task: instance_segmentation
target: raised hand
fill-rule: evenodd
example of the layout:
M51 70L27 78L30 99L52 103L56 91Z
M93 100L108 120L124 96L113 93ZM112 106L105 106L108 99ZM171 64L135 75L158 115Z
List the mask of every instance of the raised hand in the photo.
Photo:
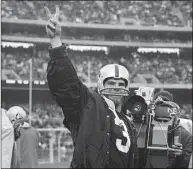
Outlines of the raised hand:
M47 34L50 38L51 39L55 38L56 37L60 37L61 33L61 27L59 21L59 15L60 11L58 6L56 6L56 11L54 15L52 15L47 7L44 7L44 8L49 19L47 24L46 25L46 30Z

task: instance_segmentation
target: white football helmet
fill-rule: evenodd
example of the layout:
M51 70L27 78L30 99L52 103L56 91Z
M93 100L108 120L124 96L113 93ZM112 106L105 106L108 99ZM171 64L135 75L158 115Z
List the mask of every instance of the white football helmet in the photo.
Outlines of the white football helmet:
M16 120L22 119L26 117L26 113L24 109L18 106L14 106L12 107L9 109L8 109L7 113L6 113L10 120L12 122Z
M122 79L126 82L126 86L125 89L122 89L121 87L120 91L121 90L125 92L120 92L120 94L114 94L112 95L128 96L129 94L129 73L127 69L123 66L118 64L109 64L101 68L99 75L98 83L97 84L98 92L101 94L113 94L111 93L104 92L106 91L104 90L108 88L105 88L104 85L105 81L111 78L116 79ZM115 89L119 89L119 88L112 88Z

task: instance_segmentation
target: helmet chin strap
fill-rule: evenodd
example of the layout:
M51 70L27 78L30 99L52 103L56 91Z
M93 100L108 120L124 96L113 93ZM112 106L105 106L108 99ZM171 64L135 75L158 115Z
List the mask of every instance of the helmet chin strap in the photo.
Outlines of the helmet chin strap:
M116 105L115 104L116 110L117 112L121 112L122 102L120 104Z
M119 101L119 103L110 98L109 96L115 96L113 95L104 95L104 96L113 102L115 106L115 110L119 112L121 112L119 110L121 109L118 107L121 107L121 101Z
M107 98L113 102L115 106L116 111L121 112L121 108L123 96L124 97L129 96L129 91L125 89L119 88L107 88L100 90L99 94L100 93L103 97L104 95L106 99ZM119 89L120 91L124 91L124 93L120 92L121 93L113 93L113 91L111 92L108 91L108 89ZM111 96L121 96L122 98L119 98L121 99L117 101L117 102L113 100L114 99L109 97Z
M109 107L109 108L113 113L119 124L119 126L122 126L123 124L122 120L120 120L119 116L118 116L115 108L115 104L112 102L114 101L112 101L103 95L102 96L105 100Z

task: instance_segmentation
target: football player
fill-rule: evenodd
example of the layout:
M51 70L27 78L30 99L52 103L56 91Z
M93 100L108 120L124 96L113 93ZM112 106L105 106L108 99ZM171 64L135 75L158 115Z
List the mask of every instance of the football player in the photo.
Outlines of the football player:
M57 6L55 15L52 15L47 7L44 7L49 18L49 20L46 26L46 31L50 39L51 45L49 52L51 58L48 64L47 77L50 91L55 98L58 104L62 109L65 117L64 124L71 132L75 147L73 157L71 164L71 168L126 168L135 167L137 156L135 156L137 153L135 130L127 118L126 115L121 112L121 106L125 97L127 97L129 93L129 73L125 67L117 64L110 64L103 67L100 71L98 83L98 92L89 90L80 80L68 56L66 45L62 44L60 36L61 32L61 28L58 21L59 15L59 9Z
M12 123L14 127L15 131L15 138L16 142L15 157L19 164L18 164L20 168L37 168L38 166L38 159L37 150L39 142L39 138L38 133L33 127L29 125L27 115L24 109L18 106L13 106L7 111L7 115Z

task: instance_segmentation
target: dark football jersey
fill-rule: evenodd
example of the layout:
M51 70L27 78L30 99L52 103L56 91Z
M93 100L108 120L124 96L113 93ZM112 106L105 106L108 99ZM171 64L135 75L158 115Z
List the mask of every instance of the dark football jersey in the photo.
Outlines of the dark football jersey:
M119 120L112 112L111 117L111 131L110 142L111 142L110 146L109 159L109 163L108 168L128 168L129 156L129 152L131 141L130 142L130 137L128 133L128 128L126 123L121 119L121 115Z

